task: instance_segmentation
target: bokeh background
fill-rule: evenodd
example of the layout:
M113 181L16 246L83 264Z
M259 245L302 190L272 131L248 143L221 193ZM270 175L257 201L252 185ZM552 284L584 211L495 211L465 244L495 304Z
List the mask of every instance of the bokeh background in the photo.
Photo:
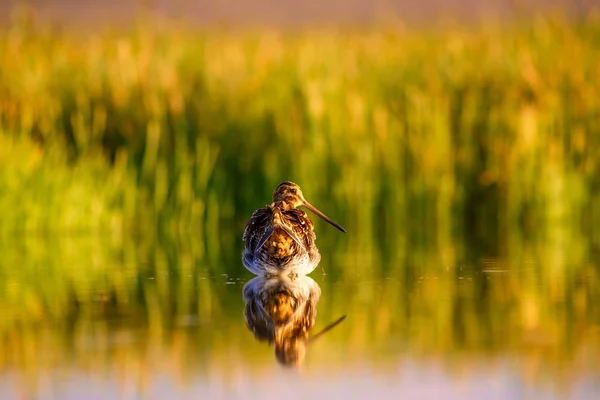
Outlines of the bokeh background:
M317 325L322 327L345 313L349 318L310 349L297 393L306 393L325 378L331 394L361 394L360 388L383 395L475 395L522 396L594 398L600 364L600 234L600 16L593 1L335 2L90 2L40 0L0 5L0 327L0 398L80 398L90 386L100 398L160 398L165 392L226 398L247 397L250 389L269 399L270 375L281 375L269 347L255 341L243 322L242 286L251 276L240 263L242 229L253 211L269 203L272 191L283 179L297 182L311 202L348 229L344 236L321 221L314 221L323 260L313 275L322 289ZM422 382L438 382L438 393Z
M361 25L377 25L383 22L399 22L403 24L437 25L441 22L454 21L458 22L507 21L539 15L557 14L579 18L588 15L595 7L595 0L427 0L416 2L401 0L357 0L320 2L316 0L298 2L290 0L247 0L243 1L189 0L108 0L104 1L96 0L79 1L73 0L6 0L0 6L4 22L9 20L10 12L17 6L28 5L47 21L73 27L122 26L138 20L141 12L160 18L186 20L200 26L211 28L220 25L234 28L254 26L287 29L301 27L345 26L354 27Z

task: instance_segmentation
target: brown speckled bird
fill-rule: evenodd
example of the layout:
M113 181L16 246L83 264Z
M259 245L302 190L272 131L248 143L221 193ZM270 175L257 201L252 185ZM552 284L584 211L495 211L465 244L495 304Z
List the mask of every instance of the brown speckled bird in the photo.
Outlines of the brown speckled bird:
M343 228L305 200L299 186L292 182L286 182L280 184L274 191L272 204L255 211L246 226L243 237L245 248L243 255L243 263L246 268L258 275L262 274L277 275L281 274L304 275L313 271L319 263L321 257L315 243L315 237L313 224L304 211L296 208L300 206L304 206L344 233Z

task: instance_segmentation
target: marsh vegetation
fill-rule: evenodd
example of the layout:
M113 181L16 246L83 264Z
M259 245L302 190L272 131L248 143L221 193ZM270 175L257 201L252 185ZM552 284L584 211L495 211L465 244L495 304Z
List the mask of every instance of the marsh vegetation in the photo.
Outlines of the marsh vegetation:
M35 381L59 362L93 375L105 367L134 375L142 387L146 375L166 371L179 378L207 369L224 381L225 371L245 374L245 366L272 363L271 354L252 346L242 318L241 288L250 275L241 267L241 233L251 212L269 202L273 188L288 178L300 184L308 198L326 213L332 210L349 234L343 237L323 221L314 220L323 260L312 277L321 287L317 326L347 313L347 321L319 344L322 351L308 352L307 362L343 365L366 360L381 369L400 354L428 361L442 360L454 370L467 370L479 362L514 357L527 382L558 375L561 383L598 370L600 266L597 262L600 218L600 21L592 17L578 23L543 18L521 24L420 31L389 27L364 31L325 30L301 32L208 32L145 23L130 31L108 31L76 35L21 20L0 32L0 304L0 370L16 370Z

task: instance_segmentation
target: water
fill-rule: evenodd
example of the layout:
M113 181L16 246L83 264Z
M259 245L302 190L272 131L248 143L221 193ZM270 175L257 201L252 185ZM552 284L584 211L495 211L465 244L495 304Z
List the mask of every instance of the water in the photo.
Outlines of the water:
M290 282L260 281L243 269L240 259L241 247L239 237L224 235L211 248L197 244L192 237L173 239L162 238L88 237L19 238L6 240L0 263L0 399L40 399L283 398L399 398L554 398L593 399L600 388L600 301L600 274L587 241L574 235L549 235L541 241L512 236L487 247L470 238L416 240L398 237L394 246L378 246L363 238L349 247L352 232L345 236L318 224L322 262L309 277ZM245 321L245 305L266 291L263 300L281 293L274 304L300 304L304 330L290 330L280 355L269 341L255 338L270 336L255 323Z

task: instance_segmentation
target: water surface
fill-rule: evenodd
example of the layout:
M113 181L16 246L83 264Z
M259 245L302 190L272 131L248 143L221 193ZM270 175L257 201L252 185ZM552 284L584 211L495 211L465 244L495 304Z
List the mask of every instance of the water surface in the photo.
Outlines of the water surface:
M415 243L385 249L365 245L352 248L338 243L336 233L325 230L320 238L323 261L310 277L298 282L296 290L314 294L308 305L317 310L302 340L302 356L285 367L272 342L257 339L245 317L244 285L262 287L242 266L237 251L199 248L190 237L181 240L80 237L13 239L0 258L0 399L200 398L325 398L397 398L401 396L424 398L593 398L600 388L598 377L600 340L598 300L600 277L584 241L558 247L556 241L507 241L501 255L491 258L469 247L469 240ZM343 316L347 318L324 334L318 333Z

